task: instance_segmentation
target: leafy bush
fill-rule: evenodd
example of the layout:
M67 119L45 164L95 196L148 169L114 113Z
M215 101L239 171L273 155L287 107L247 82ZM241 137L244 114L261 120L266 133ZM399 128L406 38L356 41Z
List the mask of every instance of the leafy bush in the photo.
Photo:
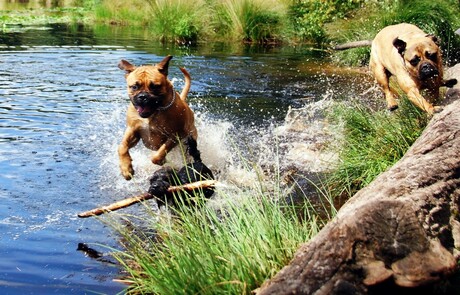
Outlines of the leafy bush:
M342 18L350 11L360 6L365 0L350 0L346 1L332 0L320 1L322 0L298 0L293 3L290 8L290 13L294 23L294 27L297 35L304 39L313 41L318 45L325 43L328 39L324 24L338 18Z

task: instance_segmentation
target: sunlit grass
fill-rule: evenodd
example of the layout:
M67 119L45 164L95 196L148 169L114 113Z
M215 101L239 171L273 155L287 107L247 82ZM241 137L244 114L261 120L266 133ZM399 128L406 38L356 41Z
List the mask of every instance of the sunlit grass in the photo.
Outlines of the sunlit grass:
M401 158L420 135L428 122L427 114L420 110L406 99L402 99L398 110L391 113L385 110L376 111L355 102L350 105L338 104L330 115L331 120L341 127L338 151L340 160L335 170L329 176L327 183L337 197L343 194L352 195L358 190L367 185Z
M191 42L196 42L200 36L203 40L209 34L212 20L207 1L165 0L147 0L146 2L150 8L149 25L154 35L159 37L162 41L173 41L182 43Z
M95 5L94 10L95 19L106 23L113 24L119 24L126 25L130 24L139 25L143 26L147 24L149 20L147 13L150 9L145 1L141 0L137 0L129 1L129 5L126 5L127 1L117 0L102 0L101 2Z
M271 1L255 0L218 0L215 5L216 15L220 17L218 19L219 35L228 36L233 39L259 43L279 39L282 28L286 25L284 21L287 16L287 6L281 1L269 0Z
M266 280L271 277L290 261L300 244L307 241L317 233L327 220L321 220L308 202L300 207L289 203L279 187L267 188L266 184L261 183L249 191L242 192L237 196L221 195L219 203L212 206L203 202L197 206L180 206L176 208L170 208L172 215L159 215L152 213L151 219L143 223L152 225L147 229L135 230L120 223L114 224L123 237L126 251L116 253L115 256L129 274L128 279L131 283L128 292L148 294L249 294Z

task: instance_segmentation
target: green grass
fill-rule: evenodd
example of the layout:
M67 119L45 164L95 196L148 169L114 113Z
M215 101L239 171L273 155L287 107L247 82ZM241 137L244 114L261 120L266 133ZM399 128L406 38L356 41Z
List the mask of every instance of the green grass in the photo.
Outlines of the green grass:
M148 0L147 3L150 8L149 23L149 27L153 34L163 41L173 41L181 43L195 42L199 39L204 39L208 32L209 25L206 19L208 15L205 1L168 0Z
M398 110L391 113L387 111L374 111L370 108L356 102L350 105L344 104L337 105L329 116L331 121L341 128L338 151L340 160L335 170L328 177L327 183L335 196L350 196L360 189L367 185L401 158L422 132L428 121L427 115L412 104L406 99L402 99Z
M283 201L283 196L280 189L276 187L271 189L264 188L262 184L250 191L237 196L225 196L218 207L203 204L195 207L181 206L174 210L173 216L160 218L153 214L147 223L152 225L149 229L135 230L118 223L117 227L125 242L126 251L116 253L115 256L129 274L130 286L128 292L146 294L249 294L288 263L301 243L306 242L317 233L325 221L320 221L317 214L307 204L300 209Z
M53 24L58 23L66 23L70 24L78 22L87 22L88 20L85 9L79 7L75 7L73 8L47 8L30 10L8 11L0 11L0 30L8 31L9 27L17 25L25 26Z
M283 21L286 15L286 6L280 1L273 0L269 1L257 0L220 0L216 2L215 10L218 17L216 21L219 35L235 40L242 40L248 42L253 42L258 43L274 41L281 39L280 34L284 24Z
M149 8L144 0L135 0L127 2L122 0L103 0L93 4L94 8L92 13L90 9L90 13L94 14L94 19L100 22L112 24L124 25L128 25L145 26L149 20L148 16Z

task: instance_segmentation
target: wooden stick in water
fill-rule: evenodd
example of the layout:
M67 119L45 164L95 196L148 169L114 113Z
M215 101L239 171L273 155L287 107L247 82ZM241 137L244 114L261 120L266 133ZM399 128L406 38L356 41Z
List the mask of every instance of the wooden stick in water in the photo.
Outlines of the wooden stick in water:
M130 206L136 203L151 199L156 197L146 192L142 194L124 199L108 205L97 208L78 214L78 217L83 218L100 215L109 212L113 211ZM202 188L214 187L217 181L213 180L203 180L205 181L200 181L186 184L178 186L171 186L166 190L171 193L185 190L192 190Z

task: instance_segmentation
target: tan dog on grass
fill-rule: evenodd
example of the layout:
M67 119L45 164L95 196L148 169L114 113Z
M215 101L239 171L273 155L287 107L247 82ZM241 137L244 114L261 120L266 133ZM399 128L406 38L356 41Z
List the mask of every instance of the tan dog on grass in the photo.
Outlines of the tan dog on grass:
M443 73L441 53L438 44L438 40L435 36L426 34L420 29L414 25L404 23L386 27L379 32L372 42L370 62L370 68L376 80L384 92L387 104L389 110L394 110L398 108L394 93L390 90L389 83L390 76L394 75L401 89L416 106L430 114L432 114L440 108L432 106L439 98L439 87L444 86L452 87L457 81L454 79L447 82L443 82ZM421 89L426 91L426 100L421 93Z
M185 85L180 95L174 90L171 82L167 79L169 62L173 56L167 56L158 64L154 66L144 66L136 67L127 61L121 60L118 67L126 72L125 77L127 82L128 94L131 101L127 111L127 126L122 140L118 148L121 172L125 179L129 180L133 177L134 171L132 165L132 159L129 153L129 149L135 146L141 139L146 147L155 151L151 159L154 164L162 165L168 152L177 145L179 140L184 140L189 154L193 157L195 162L201 162L200 154L197 148L197 132L194 122L194 114L186 102L186 97L190 88L191 80L189 73L183 68L180 69L185 77Z

